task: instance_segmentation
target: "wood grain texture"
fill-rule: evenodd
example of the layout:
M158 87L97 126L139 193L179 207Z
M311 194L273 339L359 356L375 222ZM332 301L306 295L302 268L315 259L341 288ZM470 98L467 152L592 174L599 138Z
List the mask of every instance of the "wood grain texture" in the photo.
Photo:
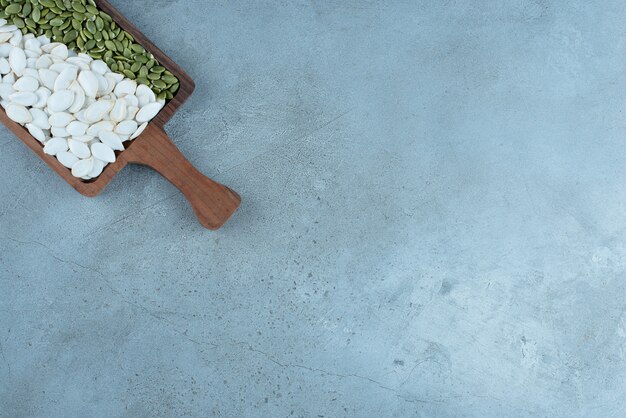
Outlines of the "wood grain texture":
M25 128L9 119L4 110L0 108L0 120L36 154L77 191L85 196L92 197L100 194L116 174L129 163L141 164L149 166L161 174L184 193L203 227L216 230L223 225L236 210L241 202L239 196L228 188L207 178L192 166L168 137L164 130L164 125L193 92L195 85L192 79L176 64L149 40L122 15L105 0L96 0L98 7L110 15L119 26L133 35L136 41L153 54L160 63L180 80L180 88L176 94L150 123L144 132L135 140L125 143L126 150L118 153L116 162L108 165L97 179L85 181L72 176L70 170L65 167L54 157L44 153L42 144L32 137Z

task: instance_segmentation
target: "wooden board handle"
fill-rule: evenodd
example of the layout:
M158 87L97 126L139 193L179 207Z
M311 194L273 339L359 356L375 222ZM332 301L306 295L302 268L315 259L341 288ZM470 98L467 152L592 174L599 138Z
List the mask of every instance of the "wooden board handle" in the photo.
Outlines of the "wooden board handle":
M155 170L167 179L183 193L189 202L201 224L208 229L215 230L221 227L237 209L241 201L239 195L227 187L210 179L197 170L185 157L162 129L153 125L149 125L144 132L123 154L128 162L148 166Z

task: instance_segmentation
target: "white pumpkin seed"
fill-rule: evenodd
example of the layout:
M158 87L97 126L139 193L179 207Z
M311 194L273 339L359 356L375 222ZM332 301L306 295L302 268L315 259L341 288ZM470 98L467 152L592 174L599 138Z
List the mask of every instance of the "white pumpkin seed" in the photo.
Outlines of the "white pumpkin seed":
M66 167L70 169L72 168L74 164L80 160L74 154L68 151L61 151L56 154L57 159Z
M26 68L26 56L24 52L21 48L17 47L13 47L9 55L9 63L13 71L19 76L21 76L23 72Z
M86 157L78 161L72 166L72 176L81 178L87 176L93 167L93 159Z
M150 103L140 109L135 118L136 118L137 122L141 123L146 122L154 118L162 108L161 104L157 102L153 103Z
M37 95L32 92L16 92L9 95L9 100L14 103L24 106L32 106L37 103L38 99Z
M0 33L11 32L18 30L17 26L13 25L6 25L6 21L5 24L0 27Z
M44 131L40 128L32 123L29 123L25 125L27 129L32 136L40 142L45 142L46 138Z
M23 35L21 31L17 31L13 32L13 35L9 41L9 43L15 47L19 47L23 39Z
M88 135L97 136L102 130L109 131L113 131L114 127L115 127L115 123L111 121L101 121L94 124L93 124L88 128L87 133Z
M108 91L109 83L107 79L103 76L94 72L95 75L98 81L98 86L97 95L102 96L106 95L110 93L110 91Z
M78 73L78 69L75 67L71 67L63 70L59 74L55 81L53 91L68 90L73 81L77 79Z
M56 79L59 75L59 73L53 70L47 68L43 68L38 71L39 77L43 85L47 88L52 91L54 88Z
M32 116L25 106L13 103L10 103L6 108L6 113L9 118L14 121L21 124L30 123L32 120Z
M24 47L28 50L39 52L40 52L41 45L38 39L34 38L27 38L25 37Z
M123 142L120 137L116 133L109 131L105 130L101 130L98 136L101 142L109 147L114 150L120 150L120 151L124 150Z
M118 97L122 97L126 95L131 95L135 93L137 86L136 81L128 79L124 79L124 80L118 83L115 88L114 92Z
M98 177L102 172L106 164L98 159L92 157L93 161L93 165L92 169L89 173L88 176L92 178Z
M15 76L13 72L11 72L3 77L3 83L14 84L16 80Z
M35 68L39 70L40 69L49 69L49 68L52 64L52 60L46 55L44 55L37 59Z
M69 134L73 136L80 136L85 135L86 131L89 126L85 123L78 121L72 121L67 125L66 129Z
M65 112L58 112L53 114L49 118L49 122L51 126L60 128L64 128L71 122L76 118L72 114Z
M26 68L23 73L23 77L29 77L37 79L39 82L38 70L37 70L33 68Z
M69 137L69 135L66 130L65 128L53 127L55 126L51 127L51 132L54 137L60 137L65 138Z
M43 110L36 108L29 109L32 117L32 123L42 129L46 130L51 128L48 115Z
M103 143L96 143L91 146L91 152L94 157L102 161L106 162L111 163L115 162L116 158L114 151L110 147Z
M12 84L6 83L0 83L0 97L5 100L8 100L8 97L16 91L13 88Z
M64 44L59 44L53 48L50 52L50 54L60 58L64 60L68 58L69 55L67 46Z
M71 137L68 141L69 148L71 152L79 158L83 159L91 157L91 152L89 147L84 143L79 141L73 140Z
M47 141L44 147L44 153L51 155L55 155L55 156L61 152L66 152L69 148L66 139L62 138L54 138L54 137Z
M85 117L90 123L94 123L99 121L103 119L106 114L110 111L114 104L114 102L110 100L99 100L94 103L88 107L85 111Z
M45 87L41 87L35 92L38 98L38 99L37 103L33 105L33 107L38 108L42 108L46 106L47 105L47 101L51 94L50 90Z
M135 133L130 136L130 138L131 140L136 138L142 134L146 128L148 124L148 122L146 122L139 126L139 127Z
M138 126L137 122L133 120L128 120L120 122L116 127L115 126L114 132L119 134L126 135L131 135L137 130Z
M39 83L38 79L28 76L24 76L19 79L14 83L13 88L18 91L25 92L35 92L39 87Z
M48 107L51 112L60 112L68 109L72 104L74 100L74 93L69 90L60 90L53 93L49 98L47 102Z
M8 44L4 44L0 45L0 57L8 58L10 53L11 48L12 50L12 45Z
M117 99L110 113L110 119L115 122L120 122L124 120L126 116L127 110L127 105L125 99Z
M108 66L107 65L104 61L100 60L94 60L91 64L91 70L98 74L105 75L109 70Z
M139 111L139 107L134 106L130 106L127 108L127 112L126 119L129 120L133 120L138 112Z
M142 106L140 98L134 95L127 95L122 98L128 103L129 106L138 107L142 107L149 103L149 101L147 98L143 98L145 103Z
M11 67L8 60L6 58L2 57L0 57L0 74L4 75L10 73L11 71Z
M91 71L81 71L78 76L78 80L81 86L84 90L87 97L91 97L95 98L98 91L99 84L98 79L95 74Z
M86 97L84 91L77 81L75 81L70 85L69 90L75 93L74 101L68 110L68 111L72 113L76 113L80 111L84 106L86 101Z

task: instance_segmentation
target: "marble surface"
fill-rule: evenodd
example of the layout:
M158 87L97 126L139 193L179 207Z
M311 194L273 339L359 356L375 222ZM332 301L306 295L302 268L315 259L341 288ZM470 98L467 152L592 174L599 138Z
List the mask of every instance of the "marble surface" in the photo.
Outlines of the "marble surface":
M179 147L200 170L240 192L244 204L224 229L213 233L201 228L178 191L146 167L128 167L95 200L78 195L4 128L0 129L0 417L622 417L626 415L626 156L626 12L621 1L376 1L281 1L111 1L196 80L197 91L166 128Z

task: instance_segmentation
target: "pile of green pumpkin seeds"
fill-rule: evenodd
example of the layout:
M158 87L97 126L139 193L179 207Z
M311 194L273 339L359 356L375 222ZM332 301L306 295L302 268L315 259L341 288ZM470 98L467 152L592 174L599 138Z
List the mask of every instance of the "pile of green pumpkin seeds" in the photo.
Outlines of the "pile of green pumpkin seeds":
M20 28L24 34L31 33L37 36L44 35L56 42L62 42L74 51L85 53L96 59L102 59L111 70L150 87L159 99L170 100L179 88L179 81L174 75L159 64L153 55L136 42L133 36L119 27L108 14L97 8L94 0L0 0L0 16Z

